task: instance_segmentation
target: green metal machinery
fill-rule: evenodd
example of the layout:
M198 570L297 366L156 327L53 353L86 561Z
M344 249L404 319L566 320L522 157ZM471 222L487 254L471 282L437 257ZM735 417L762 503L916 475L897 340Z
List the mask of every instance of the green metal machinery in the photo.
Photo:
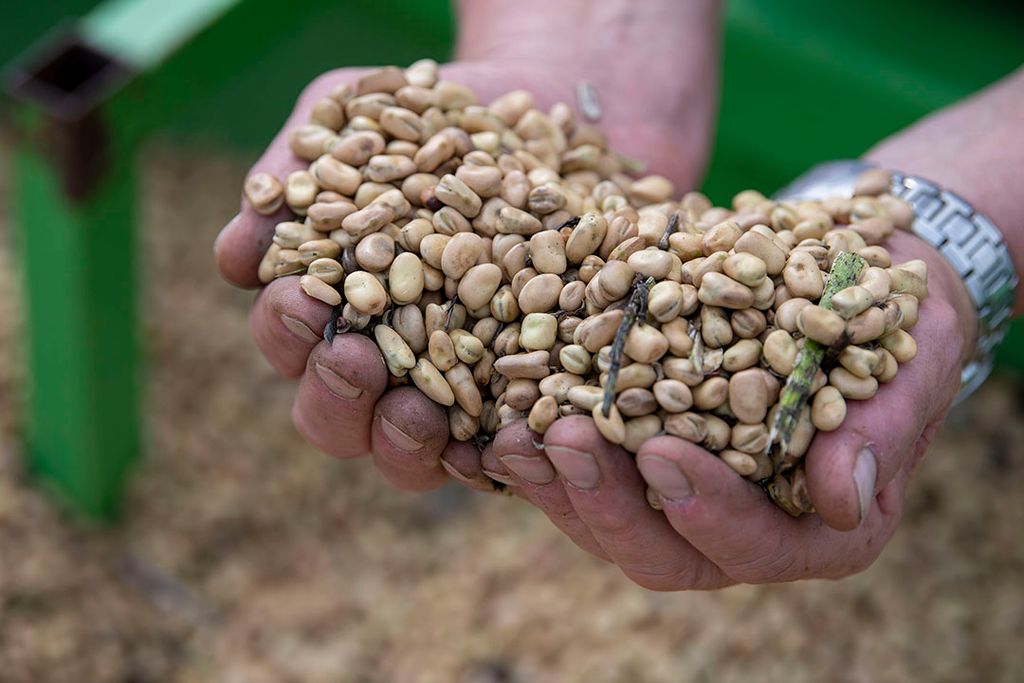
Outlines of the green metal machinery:
M138 321L136 156L142 141L156 132L216 139L256 153L277 129L302 86L322 71L338 66L408 62L423 56L446 59L454 39L453 16L447 0L309 0L300 4L253 0L121 0L38 3L15 0L0 28L0 62L29 44L28 37L46 34L16 59L8 74L19 147L14 155L16 236L23 266L29 334L27 343L26 444L32 470L75 510L101 519L115 514L126 472L140 451L142 373ZM818 160L857 155L880 138L1002 76L1024 61L1024 10L996 3L866 1L854 4L794 1L732 0L728 10L721 114L714 160L704 189L720 201L740 187L776 188ZM61 16L83 15L46 32ZM1009 363L1024 367L1020 352L1007 355Z

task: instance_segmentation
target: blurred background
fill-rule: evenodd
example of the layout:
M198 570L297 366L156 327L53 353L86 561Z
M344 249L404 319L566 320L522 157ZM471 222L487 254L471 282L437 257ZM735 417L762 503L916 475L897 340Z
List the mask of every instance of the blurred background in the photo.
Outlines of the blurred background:
M532 508L510 498L473 494L453 486L425 496L389 490L366 463L333 461L301 442L289 421L293 386L275 376L249 340L245 315L252 296L220 281L211 259L212 240L237 209L241 180L305 83L330 67L447 58L456 20L446 0L309 0L300 4L250 0L7 0L0 11L0 61L17 96L0 101L0 642L0 680L146 683L151 681L512 682L843 681L1024 681L1024 543L1024 426L1021 417L1022 329L1015 326L994 379L953 414L911 488L901 529L872 569L848 580L662 596L630 586L615 569L583 555ZM733 0L726 21L723 96L716 151L705 189L719 203L746 186L772 191L819 160L855 156L880 138L1002 76L1024 61L1024 11L996 2L827 3Z

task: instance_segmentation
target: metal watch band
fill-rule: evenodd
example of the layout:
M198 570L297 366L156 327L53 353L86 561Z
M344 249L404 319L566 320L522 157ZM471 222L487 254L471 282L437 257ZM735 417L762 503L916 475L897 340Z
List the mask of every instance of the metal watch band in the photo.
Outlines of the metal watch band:
M973 354L962 371L959 401L974 391L991 373L995 349L1005 335L1013 307L1015 292L1019 279L1002 235L992 222L961 197L925 179L893 171L891 193L910 203L916 215L912 228L913 233L936 248L949 262L963 280L977 309L979 322L978 340ZM859 175L874 166L858 160L828 162L813 168L777 194L776 199L788 200L815 199L830 196L851 196L854 182Z

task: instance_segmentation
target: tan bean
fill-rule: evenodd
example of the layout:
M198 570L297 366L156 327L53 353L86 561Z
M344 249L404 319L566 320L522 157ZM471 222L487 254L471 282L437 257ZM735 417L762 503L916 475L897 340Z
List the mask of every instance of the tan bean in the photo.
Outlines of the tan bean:
M621 392L616 398L615 405L619 410L620 414L626 417L637 417L654 413L658 408L658 404L653 394L650 390L638 387L634 387Z
M453 406L455 402L455 396L453 390L439 370L428 360L421 357L409 373L416 387L430 399L444 406Z
M927 279L905 267L898 267L886 269L890 276L892 292L903 293L909 294L920 300L927 296Z
M653 386L653 393L659 405L669 413L679 413L689 410L693 403L693 397L690 387L685 383L676 379L664 379L656 382Z
M795 342L788 332L780 329L774 331L766 337L763 343L763 355L770 368L779 375L786 376L792 373L798 351Z
M336 306L340 304L342 300L338 291L333 287L322 280L310 275L303 275L300 279L300 286L305 293L311 297L331 306Z
M519 309L524 313L538 313L550 311L556 307L563 284L560 277L554 274L539 274L529 279L520 291L518 298Z
M367 236L359 241L355 249L355 258L360 267L367 271L375 273L387 270L391 265L395 257L395 244L393 238L386 234L377 232Z
M340 263L336 259L323 257L316 259L310 263L307 271L310 276L315 277L330 285L334 285L340 282L344 276L344 271Z
M451 437L458 441L469 441L480 431L481 425L481 419L470 415L459 406L453 406L448 409L449 430Z
M604 413L600 404L597 404L592 410L592 416L598 430L605 439L614 444L622 444L625 439L625 425L618 409L613 403L607 416Z
M726 309L706 304L701 310L701 325L700 332L705 345L713 349L721 349L733 342L734 334Z
M529 313L523 318L520 336L520 343L525 350L532 351L542 349L549 349L555 344L557 333L557 321L553 315L546 313Z
M544 229L543 224L533 215L515 207L513 202L509 202L510 206L502 208L498 213L496 228L499 233L509 234L532 235Z
M698 410L706 411L715 409L725 403L729 395L729 381L722 377L716 377L707 378L699 385L693 388L692 392L693 398L693 405Z
M396 218L394 210L389 205L372 203L363 208L346 216L342 222L342 228L351 235L360 237L379 230Z
M301 256L297 250L293 249L284 249L279 247L276 254L276 259L274 265L274 276L279 277L303 272L306 268Z
M474 380L471 369L465 363L458 363L444 373L445 379L451 388L458 404L467 414L473 417L479 417L482 411L482 396Z
M829 383L834 387L839 390L843 397L848 399L865 400L873 397L878 388L878 382L874 377L860 378L842 367L836 367L829 374Z
M875 216L851 223L849 228L859 235L869 245L879 245L889 238L893 233L895 229L893 223L888 217L882 216Z
M586 285L584 282L577 280L565 284L560 292L558 302L558 307L563 311L577 311L583 304L584 296Z
M758 469L758 465L757 461L753 455L736 450L727 449L718 453L719 458L738 474L745 477L748 477L756 473Z
M754 298L753 292L747 287L723 274L715 272L708 272L703 276L698 293L699 300L704 304L732 309L744 309L749 307L753 304Z
M271 243L261 260L258 266L257 276L260 283L267 284L277 276L276 269L278 262L279 253L281 249L279 245ZM296 251L296 260L295 264L301 271L301 259Z
M664 420L664 428L667 433L694 443L702 443L708 435L707 421L705 416L694 412L684 412L667 415Z
M866 287L855 285L836 292L833 296L831 301L832 309L843 318L848 320L858 315L869 308L875 300L874 295Z
M766 386L763 377L763 371L757 368L749 368L735 373L728 381L728 395L729 405L733 414L743 423L758 423L764 420L769 406Z
M424 285L426 292L439 292L444 286L446 279L442 271L423 262L424 278Z
M330 155L325 154L319 157L310 167L310 172L316 180L319 187L335 191L343 195L352 195L363 181L362 176L359 170L340 161Z
M626 261L633 270L645 277L652 277L656 280L661 280L667 277L672 267L674 255L656 248L639 250L627 257Z
M405 156L389 154L379 154L371 157L367 163L364 172L366 178L374 182L385 183L403 179L418 171L417 167L413 160ZM438 187L445 182L443 177Z
M455 366L458 361L455 351L454 345L448 333L441 329L435 329L430 335L428 346L428 353L431 361L439 370L443 372L448 370Z
M632 327L627 334L624 349L627 356L640 363L653 363L667 353L669 346L668 339L655 327L645 324L637 324Z
M414 354L422 353L427 347L428 342L424 324L423 314L419 307L413 304L396 307L392 315L391 325L407 344Z
M244 186L244 193L247 200L256 212L262 215L272 215L284 204L284 189L277 177L265 172L259 172L247 177Z
M297 222L288 221L279 223L275 226L273 242L283 249L298 249L301 245L310 241L316 240L322 236L306 224Z
M574 334L574 343L581 345L591 353L596 353L604 346L611 343L624 316L624 312L621 310L605 311L598 315L585 318L577 328Z
M712 413L708 413L704 416L707 428L707 434L702 443L705 448L712 451L719 451L726 448L729 444L732 430L727 422Z
M850 372L859 377L865 378L873 375L878 365L879 361L878 355L872 350L866 349L853 345L849 345L842 350L837 358L840 364Z
M490 305L498 290L502 277L501 269L492 262L473 266L466 271L465 275L459 283L458 288L458 294L460 299L469 309L473 310Z
M589 385L579 385L570 388L567 393L567 397L570 403L581 410L591 411L603 401L604 392L601 387Z
M337 132L325 126L314 124L309 124L293 128L288 135L288 143L294 155L306 161L313 161L325 152L328 147L338 139Z
M886 321L885 313L879 308L871 307L847 322L845 334L851 344L863 344L879 338L884 333Z
M769 433L767 428L763 423L750 424L740 423L732 427L729 444L734 450L749 454L763 453L767 449L769 442Z
M353 167L360 167L367 163L371 157L381 154L385 150L386 144L384 137L379 132L367 131L362 131L350 134L341 139L331 146L328 151L333 157Z
M877 168L868 170L861 174L855 181L853 191L854 195L861 195L874 196L886 193L890 190L892 183L891 175L887 170Z
M755 287L762 282L767 273L767 268L764 262L752 254L740 252L729 255L722 263L723 272L734 280L749 287Z
M689 324L685 318L679 318L662 324L660 330L669 342L669 352L675 356L684 357L689 355L693 347L693 339L689 334Z
M491 381L493 377L502 377L493 371L493 367L498 355L490 349L485 349L483 356L473 367L474 380L477 382L478 386L487 386Z
M388 300L388 294L379 280L370 273L359 271L350 274L345 278L344 287L344 294L346 301L354 307L360 313L373 316L381 314L387 306Z
M330 232L342 227L343 221L346 217L357 211L357 207L349 201L336 201L338 202L325 203L317 202L309 206L307 210L307 215L309 223L313 229L322 232Z
M898 363L892 353L883 348L879 348L874 351L879 359L878 364L873 375L880 383L886 383L895 378L899 368Z
M704 233L702 241L702 250L705 255L709 255L716 252L727 252L733 248L736 242L744 232L735 221L727 220L716 225Z
M592 361L590 353L582 346L577 344L568 344L559 351L559 360L561 364L567 371L578 375L585 376L590 372L592 365Z
M545 396L532 405L527 420L528 427L538 434L544 434L558 416L558 406L554 398L550 396Z
M725 350L722 365L723 369L730 372L738 372L755 366L760 359L762 348L761 342L756 339L742 339Z
M417 302L424 289L423 265L419 258L411 252L404 252L396 257L390 266L388 278L389 289L392 300L397 304L402 305Z
M699 257L703 254L703 244L702 235L695 233L688 233L678 232L673 234L669 238L669 250L680 258L684 263Z
M682 287L677 283L670 281L663 281L654 285L648 295L648 311L653 318L659 322L664 323L671 321L679 317L684 302Z
M632 453L637 453L647 440L656 436L662 432L663 427L661 419L656 415L648 415L632 419L625 422L625 438L622 444L623 448Z
M891 287L891 282L890 271L875 267L868 267L862 271L857 282L871 294L873 301L879 302L885 299L889 294Z
M815 428L821 431L833 431L839 428L845 419L847 411L846 403L840 391L835 386L827 386L820 389L814 396L811 409L811 419Z
M510 407L518 411L527 411L541 398L541 394L538 384L535 380L527 379L513 379L509 381L504 394L504 402Z
M741 236L736 242L734 248L737 253L749 253L758 258L765 263L767 274L773 277L781 273L786 263L786 255L783 249L776 244L770 239L759 233L748 231Z
M647 388L652 387L657 379L657 373L651 365L640 363L632 363L621 368L614 387L614 391L619 392L635 387ZM602 373L601 378L602 385L606 380L606 373Z
M577 375L563 372L550 375L539 381L539 388L542 395L554 397L559 404L564 403L567 399L569 390L573 387L583 385L585 380L581 377Z
M553 230L546 230L534 234L529 241L529 251L533 266L539 273L549 273L560 275L566 271L567 263L565 252L565 244L560 234Z
M404 376L408 371L416 366L416 357L406 342L394 329L387 325L380 324L374 327L374 337L391 374L397 376Z
M475 265L483 252L484 244L480 236L470 232L461 232L452 236L445 245L440 262L440 267L447 277L455 279L463 277L469 269Z
M820 298L824 290L824 282L822 274L818 267L816 260L809 253L798 251L791 253L783 272L784 283L792 296L815 300Z
M311 173L303 170L293 172L287 177L285 185L285 202L292 211L301 217L314 202L319 190L319 185Z
M913 337L903 329L897 329L882 337L879 341L880 345L885 349L890 352L898 363L906 363L912 360L917 354L917 344Z
M843 338L846 328L846 322L837 314L833 311L816 306L807 306L800 310L797 316L797 326L802 334L826 346L834 346Z
M511 379L520 378L535 379L539 380L550 374L550 370L548 366L550 353L544 349L532 352L502 356L495 361L495 371Z

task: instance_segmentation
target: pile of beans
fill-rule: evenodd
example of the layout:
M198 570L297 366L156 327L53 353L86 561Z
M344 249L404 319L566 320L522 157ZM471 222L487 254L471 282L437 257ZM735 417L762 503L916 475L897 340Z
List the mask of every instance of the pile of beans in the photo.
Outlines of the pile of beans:
M889 175L875 170L859 179L854 197L780 204L751 189L738 193L726 209L693 191L676 200L672 183L660 176L632 177L628 162L607 147L602 133L562 103L542 112L527 91L513 91L483 106L466 86L438 79L436 64L426 59L404 70L389 66L362 77L354 88L344 84L315 104L309 123L290 131L290 149L310 166L281 179L259 172L247 179L244 193L252 208L269 216L286 204L296 219L280 223L258 271L261 282L292 275L306 294L336 308L327 334L358 331L374 336L395 384L411 383L447 409L452 437L483 443L502 427L522 418L540 435L561 415L591 414L604 437L634 453L646 439L665 433L704 445L743 477L775 487L774 500L794 514L810 510L801 460L817 430L836 430L845 418L848 400L867 400L917 353L911 334L928 281L924 261L894 264L882 244L895 229L909 229L914 211L889 193ZM778 399L807 339L828 348L822 365L806 382L810 388L785 452L771 439ZM820 304L834 259L841 252L856 254L865 262L853 285L833 294L830 309Z

